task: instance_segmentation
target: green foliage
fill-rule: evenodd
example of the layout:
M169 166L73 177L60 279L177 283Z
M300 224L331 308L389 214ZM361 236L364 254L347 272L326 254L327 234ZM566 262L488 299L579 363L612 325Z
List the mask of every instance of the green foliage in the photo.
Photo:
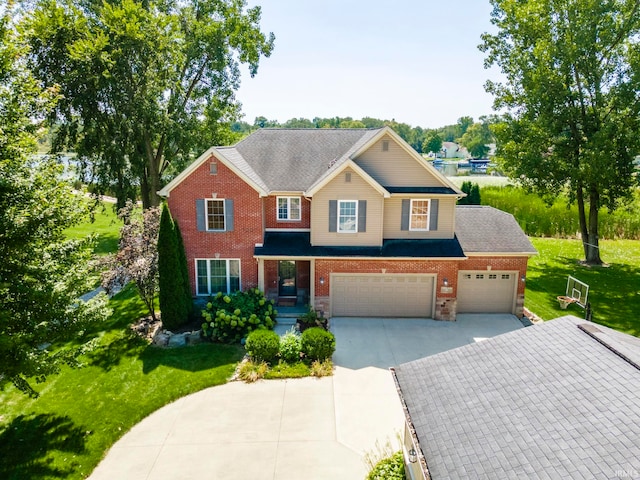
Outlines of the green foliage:
M458 141L464 147L468 150L472 157L477 158L485 158L489 150L488 144L493 142L493 137L489 129L489 125L486 121L481 123L474 123L468 127L466 131Z
M442 146L443 142L441 137L438 133L433 132L424 142L422 149L423 153L428 153L432 152L438 154L442 150Z
M477 183L473 183L469 181L464 181L461 186L462 191L468 195L460 199L458 202L459 205L481 205L481 197L479 185Z
M76 225L66 229L64 233L67 238L81 240L93 236L95 240L93 253L99 255L103 255L117 252L118 248L119 233L122 223L117 217L112 204L97 204L91 213L90 217L82 222Z
M300 361L301 345L301 341L300 336L292 326L292 329L286 332L280 339L279 352L279 356L284 362L293 363Z
M128 326L146 312L146 307L139 298L133 286L129 286L108 301L114 314L103 322L95 323L85 334L87 338L95 338L95 348L80 358L85 367L77 369L62 368L59 374L47 381L37 400L31 399L10 386L0 390L0 404L2 408L2 420L0 424L0 478L8 480L37 479L53 479L80 480L88 477L112 445L135 425L153 412L179 398L206 388L226 383L244 352L240 347L206 343L183 349L158 348L150 345L131 332Z
M511 186L502 187L488 186L482 188L482 196L483 204L489 205L512 214L516 219L527 235L538 237L576 238L580 231L578 211L576 205L568 206L569 200L564 196L560 195L550 204L545 203L541 198L534 194L526 193L523 189ZM604 209L600 213L600 226L599 230L601 239L640 239L640 217L637 213L640 209L640 190L636 190L631 203L620 207L611 213Z
M204 320L202 325L203 333L207 338L226 343L235 343L246 337L251 332L258 329L273 329L275 320L278 312L274 308L274 302L265 298L264 293L256 288L244 292L239 291L232 294L225 295L220 292L210 299L202 313Z
M189 317L193 312L193 304L190 281L189 277L186 254L182 236L178 223L174 223L174 226L177 244L177 251L179 263L179 267L183 280L182 284L184 289L183 293L187 314Z
M291 363L280 361L278 364L271 366L264 376L265 379L299 378L307 377L311 375L310 367L305 363L301 361Z
M185 289L183 283L184 279L181 269L178 248L178 243L176 230L168 208L165 203L162 209L158 237L159 304L163 326L168 329L174 329L186 323L188 319L188 307L184 293Z
M251 333L247 336L245 347L250 358L255 361L270 363L276 358L279 352L280 338L277 333L270 330L262 329L251 331Z
M266 35L259 30L260 7L247 8L244 0L209 0L177 2L162 2L159 6L135 0L111 2L79 2L71 0L40 0L25 12L23 27L30 49L29 60L38 80L46 86L59 85L63 96L50 120L58 126L53 148L67 147L77 152L84 167L97 176L99 194L113 188L121 208L127 199L136 199L139 190L145 207L159 204L157 193L166 177L179 171L198 153L213 144L225 144L233 138L228 125L239 116L240 106L233 95L239 84L240 64L246 64L252 76L256 74L260 58L271 54L274 42L274 34Z
M86 203L78 200L70 184L62 179L62 168L53 158L35 158L35 130L41 126L36 120L45 115L56 99L56 90L42 91L18 59L22 53L6 14L0 18L0 285L0 388L10 383L31 396L37 396L32 384L43 382L51 375L59 372L62 365L80 366L78 357L92 346L80 336L85 329L109 316L104 294L85 303L78 298L92 289L97 278L89 263L93 245L90 239L77 240L65 238L65 230L87 218L89 212ZM65 344L73 339L75 344Z
M505 172L529 190L549 199L566 192L569 200L578 204L580 230L586 261L592 264L601 264L598 246L600 207L615 209L621 201L629 197L635 183L633 160L640 152L640 73L638 50L640 43L640 4L635 0L620 0L605 2L594 0L571 0L560 2L541 0L514 2L510 0L490 0L493 7L491 17L497 34L484 34L481 49L487 53L486 66L500 66L506 80L502 83L487 82L487 90L494 95L494 106L506 112L503 121L492 129L498 141L498 156Z
M330 332L318 327L314 327L306 330L302 333L301 340L301 349L305 356L305 360L312 362L315 360L323 361L331 358L335 350L336 346L335 336Z
M402 451L398 451L390 457L380 460L369 473L366 480L405 480L405 468L403 455Z

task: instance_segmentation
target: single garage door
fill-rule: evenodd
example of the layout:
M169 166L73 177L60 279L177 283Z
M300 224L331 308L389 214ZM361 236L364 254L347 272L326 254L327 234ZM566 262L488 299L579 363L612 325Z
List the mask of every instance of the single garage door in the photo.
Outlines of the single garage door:
M368 275L332 274L331 279L332 316L408 317L432 318L432 314L434 291L434 275Z
M460 271L458 276L457 305L457 312L462 313L513 313L516 284L517 272L509 271Z

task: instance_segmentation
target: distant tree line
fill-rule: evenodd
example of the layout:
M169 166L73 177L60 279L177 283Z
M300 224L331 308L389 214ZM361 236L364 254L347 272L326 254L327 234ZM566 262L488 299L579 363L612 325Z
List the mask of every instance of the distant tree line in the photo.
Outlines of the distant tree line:
M466 116L459 118L456 124L430 129L398 122L394 119L390 120L385 120L369 117L364 117L359 120L355 120L351 117L338 117L324 118L316 117L311 120L304 118L293 118L281 123L276 120L270 120L263 116L255 117L253 124L243 121L237 121L231 124L232 132L241 136L245 136L260 128L379 128L385 126L389 126L417 151L426 154L430 152L437 153L442 149L443 142L456 142L467 148L473 157L485 157L489 149L486 145L493 142L493 137L490 131L490 125L498 120L493 116L481 117L478 123L472 117Z

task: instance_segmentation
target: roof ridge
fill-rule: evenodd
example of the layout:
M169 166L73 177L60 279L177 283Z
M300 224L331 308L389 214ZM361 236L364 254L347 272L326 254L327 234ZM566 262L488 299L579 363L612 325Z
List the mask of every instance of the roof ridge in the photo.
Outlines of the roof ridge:
M611 344L606 341L598 336L597 333L601 333L606 335L606 333L601 330L597 328L597 326L591 323L583 323L581 324L576 324L577 328L595 340L616 355L631 365L638 370L640 370L640 365L631 359Z

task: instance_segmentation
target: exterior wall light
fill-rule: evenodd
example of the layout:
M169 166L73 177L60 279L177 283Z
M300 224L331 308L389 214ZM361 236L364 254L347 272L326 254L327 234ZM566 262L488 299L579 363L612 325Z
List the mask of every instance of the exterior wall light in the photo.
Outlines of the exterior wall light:
M449 284L448 279L446 278L444 278L443 280L443 284L446 288Z
M526 276L523 274L522 274L520 279L522 283L523 281L523 284L526 280Z
M325 280L323 276L322 275L319 279L319 281L320 285L324 285L325 284Z
M409 462L412 463L416 463L417 461L417 456L416 452L414 448L411 448L408 453L409 455Z

